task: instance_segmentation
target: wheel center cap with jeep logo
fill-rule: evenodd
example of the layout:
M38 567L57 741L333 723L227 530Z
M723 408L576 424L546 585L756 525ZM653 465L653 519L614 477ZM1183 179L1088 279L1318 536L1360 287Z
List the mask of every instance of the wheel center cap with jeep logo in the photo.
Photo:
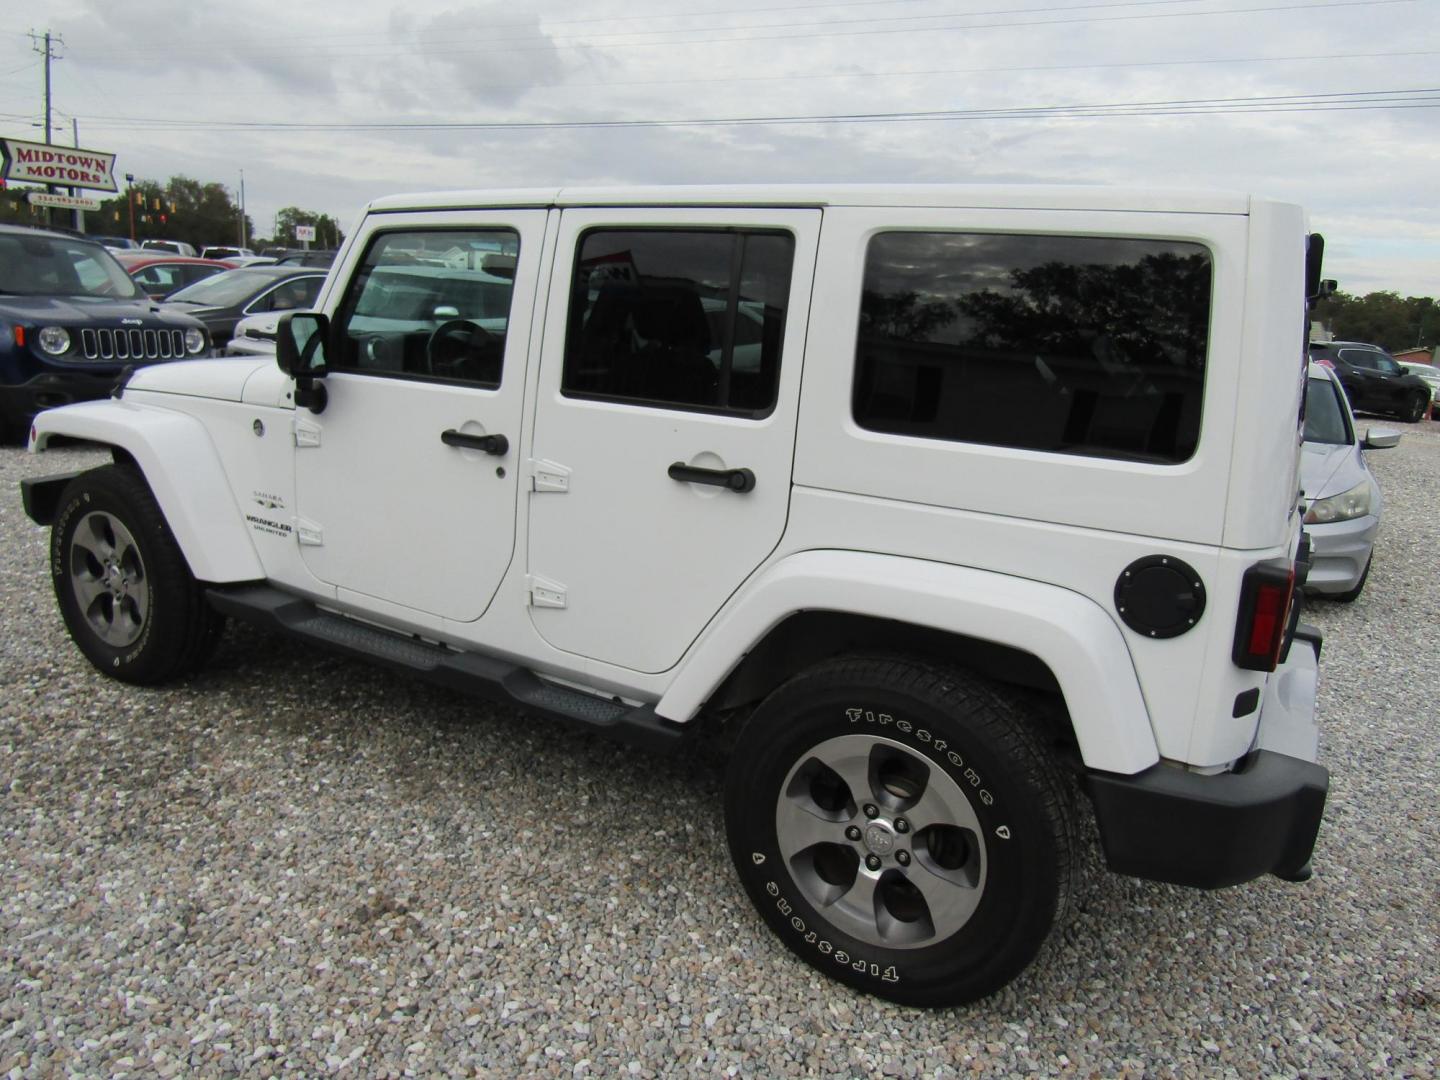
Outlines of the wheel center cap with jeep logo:
M865 844L872 853L883 856L891 853L895 845L895 836L889 826L879 822L872 822L867 827L864 833Z

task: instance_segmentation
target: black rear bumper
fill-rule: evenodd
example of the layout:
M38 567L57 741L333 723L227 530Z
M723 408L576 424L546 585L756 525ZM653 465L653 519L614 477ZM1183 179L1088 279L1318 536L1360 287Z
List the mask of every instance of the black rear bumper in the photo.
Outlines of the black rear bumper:
M1133 776L1091 772L1086 783L1096 811L1103 848L1110 868L1119 873L1187 886L1214 888L1238 884L1269 873L1288 880L1304 880L1322 817L1329 783L1328 771L1316 763L1261 749L1250 756L1240 771L1211 775L1197 774L1161 764Z

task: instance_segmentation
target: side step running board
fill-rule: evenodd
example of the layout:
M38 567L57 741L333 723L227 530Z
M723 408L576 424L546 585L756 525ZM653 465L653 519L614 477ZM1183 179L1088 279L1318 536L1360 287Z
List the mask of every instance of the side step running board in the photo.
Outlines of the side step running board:
M527 669L481 654L462 652L325 612L310 602L265 585L207 589L208 601L220 613L263 627L273 628L341 653L372 661L435 684L511 705L655 751L665 751L679 744L688 729L656 716L652 705L631 706L611 699L546 682Z

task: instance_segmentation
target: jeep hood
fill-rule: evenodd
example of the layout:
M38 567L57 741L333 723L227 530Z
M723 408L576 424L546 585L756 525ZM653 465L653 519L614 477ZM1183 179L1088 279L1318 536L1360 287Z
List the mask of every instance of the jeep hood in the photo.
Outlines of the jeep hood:
M32 322L36 325L121 325L123 320L131 320L122 325L153 327L189 327L201 324L179 311L165 311L153 302L145 299L124 300L75 296L44 296L0 295L0 309L6 316Z
M127 385L127 390L132 390L181 395L237 402L241 401L245 384L259 370L274 366L274 360L241 357L165 362L137 368Z

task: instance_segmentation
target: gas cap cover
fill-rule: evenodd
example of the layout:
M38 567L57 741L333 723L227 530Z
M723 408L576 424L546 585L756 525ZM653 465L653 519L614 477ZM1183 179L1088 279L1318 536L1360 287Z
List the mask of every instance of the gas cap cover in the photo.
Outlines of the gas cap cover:
M1172 556L1155 555L1136 560L1123 571L1115 585L1115 606L1122 620L1130 629L1144 636L1157 639L1176 637L1186 632L1199 622L1206 605L1205 589L1198 573L1183 561Z

